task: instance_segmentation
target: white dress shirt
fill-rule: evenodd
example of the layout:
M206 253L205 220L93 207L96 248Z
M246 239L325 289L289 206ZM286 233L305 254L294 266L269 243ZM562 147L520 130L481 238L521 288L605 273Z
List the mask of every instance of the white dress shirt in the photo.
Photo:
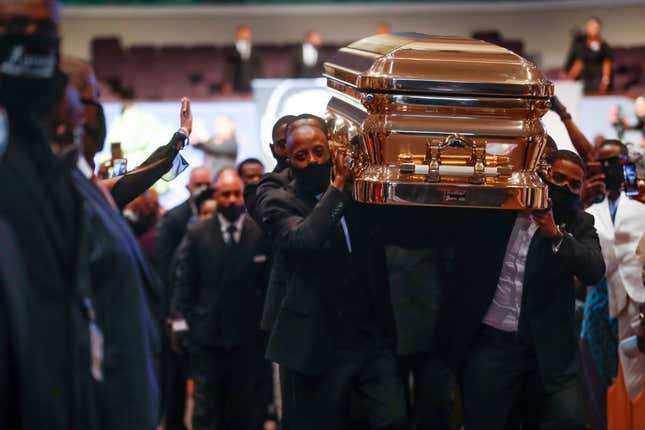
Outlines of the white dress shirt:
M309 43L302 44L302 54L303 62L306 66L311 67L315 66L318 60L319 51L316 47Z
M239 40L237 41L236 42L236 49L240 56L244 61L247 61L251 56L252 49L252 45L250 41L246 40Z
M517 332L521 308L526 261L531 241L539 226L527 216L519 215L516 219L507 247L496 291L495 296L483 320L483 324L508 332Z
M233 235L234 243L239 243L241 237L244 219L245 219L245 214L242 214L238 219L233 222L231 222L219 213L217 215L219 220L223 239L226 243L230 243L230 234L228 231L229 226L233 225L237 229Z

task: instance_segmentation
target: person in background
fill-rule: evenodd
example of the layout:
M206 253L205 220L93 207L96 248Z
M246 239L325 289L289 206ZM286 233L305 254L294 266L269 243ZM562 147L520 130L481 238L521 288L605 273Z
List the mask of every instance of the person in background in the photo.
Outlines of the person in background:
M297 117L290 115L286 115L277 120L272 129L272 141L269 145L273 156L276 161L276 165L273 171L265 175L261 180L272 183L278 188L287 184L290 180L279 173L289 168L286 153L286 128L289 122ZM256 197L257 189L259 185L259 180L257 183L253 182L247 184L244 189L244 195L245 205L250 216L262 227L262 219L256 211Z
M53 113L53 117L50 122L50 129L47 134L51 137L50 144L52 151L59 157L64 158L69 150L76 152L80 146L80 142L78 142L82 135L81 129L83 121L83 109L78 92L74 87L67 83L67 78L63 77L59 83L62 93L61 99Z
M605 177L606 192L601 201L590 206L587 210L594 217L607 270L604 281L594 288L607 289L609 317L617 320L617 333L613 332L614 341L601 344L602 349L610 349L612 355L618 349L617 377L607 395L608 428L632 428L623 426L613 421L622 414L618 411L630 411L630 404L637 396L642 395L645 382L645 356L629 357L617 346L621 341L636 334L630 322L640 313L639 305L645 302L645 288L642 281L642 267L636 252L638 242L645 232L645 204L628 198L622 190L624 180L622 167L628 156L627 148L618 140L606 140L598 151L597 160L601 163ZM611 384L615 373L608 373L615 369L610 369L600 374L605 385ZM593 359L601 358L596 354Z
M275 245L287 254L286 263L291 273L286 294L282 296L267 296L267 302L277 300L279 311L272 327L266 358L280 365L284 429L347 429L355 421L369 423L372 429L403 429L408 427L403 392L393 353L394 324L387 286L383 248L374 241L345 187L351 176L342 151L337 152L333 162L336 175L331 181L332 158L325 133L320 128L321 124L296 124L297 119L287 127L287 151L294 179L287 189L277 190L267 198L264 217Z
M210 188L205 189L199 193L195 200L195 205L197 210L198 216L198 221L203 221L210 218L215 212L217 208L217 204L214 197L214 189L209 187Z
M178 152L188 144L188 139L192 130L192 112L190 108L190 100L182 97L180 115L180 127L173 135L169 143L158 148L139 166L124 175L100 181L101 187L109 190L117 207L123 209L128 203L147 190L158 180L163 177L167 180L171 180L184 170L187 165ZM100 92L94 71L89 63L77 59L67 58L61 63L61 68L69 80L79 93L83 107L82 157L78 157L78 167L89 180L95 178L94 172L95 168L94 159L95 155L103 149L107 131L105 114L99 100ZM124 158L122 154L113 154L113 158Z
M260 58L256 50L253 46L252 36L252 30L247 26L240 26L237 31L237 35L235 44L229 51L227 56L228 74L223 90L225 93L233 91L243 93L247 93L251 92L251 81L260 75L261 65Z
M217 203L217 215L190 226L177 251L175 272L173 278L173 294L171 314L174 321L186 320L190 345L190 359L194 384L194 397L193 430L225 429L254 430L254 385L256 376L254 361L261 352L257 350L256 335L260 313L259 292L264 290L264 268L267 258L267 249L263 233L254 221L244 213L242 193L243 184L238 175L227 171L219 175L215 185L215 199Z
M320 50L322 43L321 35L315 31L309 31L305 34L305 38L300 48L294 53L292 61L292 69L291 76L295 78L318 78L322 76L322 67L324 60L322 57Z
M610 90L611 78L612 54L609 46L602 38L601 32L602 26L600 19L596 17L591 17L586 22L584 28L584 33L585 37L580 39L575 45L573 57L574 59L573 64L565 75L566 78L575 80L579 79L583 81L584 91L588 93L598 92L601 93L606 93Z
M171 282L174 272L173 257L178 246L185 234L189 221L198 219L198 214L195 200L202 192L211 186L211 175L208 169L196 166L190 173L190 178L187 187L190 194L189 198L181 204L170 210L162 217L158 225L157 256L158 265L157 271L162 279L165 291L164 297L165 307L164 316L169 316L169 305L172 293ZM188 367L188 357L186 353L172 351L170 347L170 340L166 338L167 356L166 383L163 408L165 412L166 428L170 430L180 430L184 428L183 420L185 415L186 393L186 386Z
M18 342L29 341L29 353L20 364L24 369L11 374L11 390L6 397L11 408L1 410L0 425L10 428L88 429L129 427L153 430L158 422L158 380L155 360L157 325L151 313L154 302L154 282L139 271L146 264L132 251L119 248L111 262L122 264L118 275L135 298L126 295L110 274L114 267L104 265L105 261L88 261L97 244L117 249L121 239L129 245L128 229L115 218L119 216L111 207L100 206L90 182L78 176L72 165L52 154L49 137L55 106L62 94L57 91L62 74L58 72L59 44L58 32L60 4L52 0L13 1L1 0L0 5L0 109L0 180L7 186L0 187L0 214L16 237L16 246L28 270L25 281L18 284L26 308L4 302L8 316L21 313L25 337ZM11 356L3 341L0 356ZM128 392L134 397L123 403L123 392ZM114 365L112 351L119 357L118 366ZM101 342L110 354L103 357ZM126 330L123 321L131 321ZM4 393L5 379L0 384Z
M376 34L387 34L391 33L391 29L389 24L387 22L383 21L379 23L376 30Z
M160 209L158 198L158 194L154 189L150 189L140 195L127 205L123 212L124 216L130 225L136 238L141 248L149 263L154 267L158 267L158 253L156 249L158 236L157 224L159 219Z
M552 170L545 178L553 206L546 210L518 213L509 241L494 295L482 317L478 335L468 349L467 358L460 373L464 404L465 426L470 429L485 428L492 430L518 427L521 423L529 428L584 429L582 400L579 391L577 346L574 323L574 276L589 285L602 278L605 268L592 217L581 210L579 200L585 167L581 159L572 151L560 150L551 154L548 160ZM469 291L460 291L466 297Z
M638 170L643 175L645 175L645 95L641 95L634 100L634 110L636 118L636 122L631 124L623 117L619 107L610 111L610 120L617 133L619 139L623 141L623 135L626 130L638 130L641 134L641 141L639 145L634 145L626 142L630 155Z
M239 163L237 168L238 174L242 180L245 186L253 182L257 182L264 174L264 167L263 163L259 160L255 158L247 158Z
M204 159L203 166L208 168L212 172L217 172L226 167L234 166L237 158L238 148L238 143L236 133L236 123L229 115L219 115L213 120L214 135L209 137L205 132L203 137L192 142L193 146L204 151Z

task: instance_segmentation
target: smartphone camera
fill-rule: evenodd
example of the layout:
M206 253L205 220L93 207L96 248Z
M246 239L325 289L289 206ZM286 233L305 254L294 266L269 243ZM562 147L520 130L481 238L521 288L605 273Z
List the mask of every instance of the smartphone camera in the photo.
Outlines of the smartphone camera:
M630 197L639 195L638 184L638 178L636 168L634 163L624 163L623 168L624 176L625 180L624 184L625 188L625 194Z
M112 171L112 175L110 176L115 177L125 175L127 171L127 159L123 158L113 159Z

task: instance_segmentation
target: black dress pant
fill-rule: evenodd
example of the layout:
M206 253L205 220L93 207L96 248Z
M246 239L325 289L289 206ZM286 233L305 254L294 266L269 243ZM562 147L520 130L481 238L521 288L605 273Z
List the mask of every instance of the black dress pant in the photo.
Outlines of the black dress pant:
M534 351L520 338L514 333L505 332L483 325L477 340L471 348L467 361L460 375L464 405L465 430L498 430L519 429L521 424L522 430L573 430L584 429L584 408L577 376L562 378L557 388L546 389L540 378Z
M421 352L415 354L399 356L398 361L402 382L405 388L406 399L408 406L410 421L414 428L418 430L448 430L452 428L451 421L454 409L455 398L455 379L452 373L444 363L439 359L438 355L430 352ZM410 384L410 376L412 376L412 391L408 388Z
M185 430L184 422L186 398L186 385L188 377L188 352L177 353L168 348L166 356L166 381L164 401L165 421L165 426L166 430Z
M221 348L208 348L200 346L193 346L191 357L192 374L194 382L194 399L193 430L252 430L254 418L253 407L253 389L255 380L254 363L254 355L255 349L254 345L236 347L231 349Z
M407 429L407 420L403 389L399 376L395 359L391 353L383 351L367 355L339 356L332 365L321 374L309 375L296 372L281 366L282 397L284 411L283 420L285 430L347 430L356 428L353 423L358 422L368 423L371 430L392 430Z

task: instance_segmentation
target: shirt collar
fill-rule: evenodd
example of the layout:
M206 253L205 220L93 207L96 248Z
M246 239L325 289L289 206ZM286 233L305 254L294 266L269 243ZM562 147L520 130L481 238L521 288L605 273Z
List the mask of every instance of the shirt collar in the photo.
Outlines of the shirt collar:
M236 221L232 222L231 222L224 217L224 216L217 212L217 216L220 223L221 229L222 232L226 232L229 227L229 226L234 225L236 229L238 232L242 230L243 223L245 219L245 214L240 215Z
M94 173L91 167L85 158L85 157L79 154L78 158L77 159L77 167L81 172L87 179L91 179Z

